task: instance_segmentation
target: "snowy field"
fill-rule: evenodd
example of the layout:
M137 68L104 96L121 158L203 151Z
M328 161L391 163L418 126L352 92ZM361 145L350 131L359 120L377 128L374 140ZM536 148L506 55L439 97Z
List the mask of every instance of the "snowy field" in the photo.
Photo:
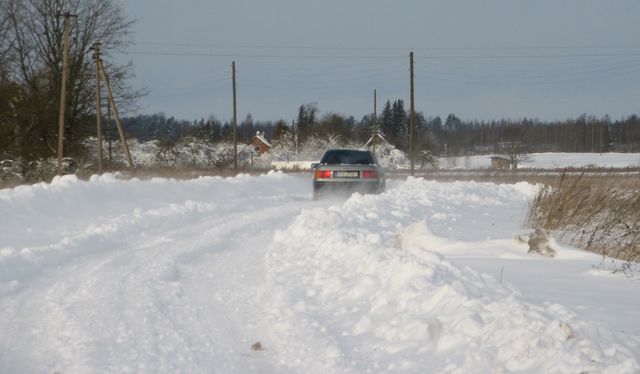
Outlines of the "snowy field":
M513 239L524 233L519 224L537 187L524 183L509 185L468 182L442 183L418 179L390 180L385 194L312 202L309 177L271 172L263 176L209 177L186 181L162 179L123 181L109 174L83 182L70 175L51 182L0 190L0 373L422 373L640 373L640 282L591 268L601 262L598 255L554 243L558 255L552 259L527 254L527 246Z
M578 168L589 167L612 168L621 168L640 167L640 154L636 153L550 153L534 153L528 154L529 160L518 163L518 168L541 169ZM446 158L439 158L439 167L445 169L453 168L456 169L484 169L489 168L491 164L490 155L475 156Z
M528 154L528 160L518 163L518 169L543 169L586 168L610 168L619 169L640 167L640 153L553 153L534 153ZM489 169L491 165L491 155L477 155L473 156L449 157L441 157L437 159L437 167L442 170L457 169ZM319 162L316 160L311 161L274 161L270 163L272 168L276 170L287 170L300 171L309 170L313 162ZM402 159L391 162L387 157L378 155L383 166L392 165L390 169L408 169L409 165L405 154Z

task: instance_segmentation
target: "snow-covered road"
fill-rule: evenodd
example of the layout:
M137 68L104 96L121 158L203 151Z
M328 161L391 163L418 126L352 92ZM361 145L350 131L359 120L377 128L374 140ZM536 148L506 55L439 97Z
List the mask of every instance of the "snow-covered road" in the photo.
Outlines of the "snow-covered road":
M186 181L161 179L124 181L107 174L85 183L69 176L44 184L0 190L0 373L48 372L73 373L115 372L298 373L429 372L591 372L636 373L640 371L640 301L637 281L590 271L600 260L593 254L557 245L558 256L551 260L525 254L527 248L512 239L521 232L520 221L535 187L527 184L440 183L414 179L390 182L388 192L375 196L354 195L348 200L311 201L309 177L272 173L258 177L208 178Z

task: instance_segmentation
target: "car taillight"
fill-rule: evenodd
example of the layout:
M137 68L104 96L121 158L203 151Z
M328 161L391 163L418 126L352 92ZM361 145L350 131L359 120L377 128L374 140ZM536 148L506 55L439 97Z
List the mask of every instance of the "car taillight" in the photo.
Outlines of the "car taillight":
M362 171L362 178L369 179L379 178L378 177L378 172L374 170L366 170Z
M331 178L332 176L332 171L330 170L316 170L314 174L314 178L317 179L322 179Z

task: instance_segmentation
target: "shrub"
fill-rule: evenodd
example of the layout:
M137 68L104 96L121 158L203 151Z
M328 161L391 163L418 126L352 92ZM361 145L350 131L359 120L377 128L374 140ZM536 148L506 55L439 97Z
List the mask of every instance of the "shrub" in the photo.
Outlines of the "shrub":
M542 228L553 231L555 236L560 240L598 253L631 262L640 262L640 183L637 179L617 178L612 175L605 177L590 176L584 173L574 176L564 173L557 181L541 189L531 204L526 226L532 228Z

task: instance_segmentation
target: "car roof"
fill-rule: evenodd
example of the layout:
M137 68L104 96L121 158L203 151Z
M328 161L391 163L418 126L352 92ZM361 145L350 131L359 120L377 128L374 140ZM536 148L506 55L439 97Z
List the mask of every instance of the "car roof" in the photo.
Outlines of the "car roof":
M367 152L371 152L371 151L367 149L357 148L332 148L328 149L324 152L335 151L352 151Z

